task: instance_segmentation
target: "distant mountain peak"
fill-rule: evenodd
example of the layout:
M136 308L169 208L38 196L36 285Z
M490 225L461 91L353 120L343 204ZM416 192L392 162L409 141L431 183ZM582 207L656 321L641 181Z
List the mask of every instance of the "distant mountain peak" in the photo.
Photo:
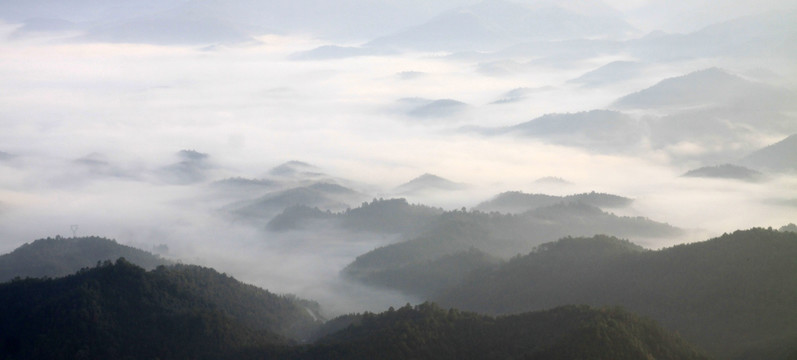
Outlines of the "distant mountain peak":
M662 80L652 86L631 94L622 97L613 103L613 107L624 109L652 109L671 108L671 109L704 107L727 106L757 109L775 109L784 107L793 107L793 95L790 91L765 84L748 80L721 68L711 67Z
M275 176L293 176L305 174L306 175L320 175L320 169L315 166L305 162L294 160L290 160L275 167L269 170L269 174Z
M178 157L184 160L193 161L200 161L208 159L209 155L206 153L202 153L192 149L184 149L177 152Z
M793 172L797 171L797 134L793 134L780 141L752 153L741 160L741 164L751 167L755 169L770 170L782 172Z
M756 182L763 179L763 174L757 171L741 166L729 164L722 164L722 165L702 167L701 168L690 170L681 176L688 177L715 178L719 178L740 180Z
M409 193L430 190L459 190L465 188L466 185L452 181L430 173L425 173L396 188L397 193Z

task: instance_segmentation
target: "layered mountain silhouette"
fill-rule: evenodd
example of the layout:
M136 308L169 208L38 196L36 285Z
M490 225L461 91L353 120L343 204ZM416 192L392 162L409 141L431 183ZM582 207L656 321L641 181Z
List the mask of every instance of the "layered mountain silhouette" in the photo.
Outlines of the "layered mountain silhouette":
M160 168L157 172L161 179L166 182L171 184L182 185L194 184L208 180L210 175L209 171L213 169L215 165L211 163L209 154L203 153L193 150L184 149L179 151L176 155L179 161L170 165Z
M460 190L465 189L468 185L457 183L433 174L426 173L403 184L395 188L392 192L401 195L423 193L423 192L444 191Z
M399 100L399 106L406 109L405 114L410 117L422 119L441 118L450 117L458 114L464 111L469 105L453 99L441 99L433 100L417 98L406 98Z
M228 207L231 213L235 216L241 218L266 222L287 208L299 206L306 206L329 210L341 211L348 208L353 204L363 199L364 195L352 189L333 183L321 181L312 183L305 186L301 186L270 192L256 199L239 202Z
M634 200L628 198L616 195L595 192L576 194L565 196L558 196L542 194L529 194L517 191L509 191L497 195L493 198L477 205L474 209L481 211L490 212L495 211L509 213L521 213L538 208L563 203L569 203L578 202L587 204L601 208L619 208L627 206L631 204Z
M553 4L546 4L536 7L509 1L486 1L474 5L442 13L425 23L398 33L375 39L364 46L370 47L403 49L463 51L468 50L497 50L521 41L541 39L550 40L561 40L590 37L599 37L622 38L635 31L633 27L618 17L606 16L587 16Z
M4 315L0 322L0 354L7 359L44 358L104 358L113 359L130 358L227 358L240 350L290 344L313 331L319 325L312 314L314 303L283 296L278 296L250 285L246 285L211 269L186 265L162 266L148 272L120 258L114 263L109 261L69 276L57 279L29 279L0 284L0 310Z
M763 148L752 153L741 159L740 163L751 167L757 169L781 172L793 172L797 170L797 134L788 137L776 143Z
M682 175L688 177L717 178L731 179L755 182L763 180L763 174L757 171L745 167L729 164L723 164L723 165L703 167L691 170Z
M687 109L697 107L708 107L727 106L744 109L775 109L792 108L796 106L794 100L797 96L791 91L747 80L718 68L709 68L673 78L665 79L651 87L618 99L613 106L620 109Z
M529 358L567 358L573 356L604 356L608 354L617 359L635 359L641 357L661 357L685 359L704 359L702 352L652 321L615 308L594 309L584 306L568 306L551 310L496 318L451 309L447 311L428 303L389 310L377 315L371 313L348 315L330 322L322 331L323 335L312 345L296 346L295 336L320 328L311 315L313 303L282 296L245 284L211 269L185 265L158 268L148 272L120 258L114 263L108 262L60 279L39 280L29 279L0 284L0 309L4 315L0 320L0 355L9 360L32 358L78 358L245 359L270 358L311 359L413 358L446 359L485 359L521 356Z
M636 61L615 61L583 74L576 78L569 80L569 82L579 84L586 87L597 87L633 79L642 73L646 66L644 63Z
M495 359L499 358L550 359L603 358L622 359L661 358L684 359L706 359L705 355L679 337L661 328L654 322L615 308L596 309L583 306L569 306L543 311L495 318L456 310L444 310L433 304L426 303L413 307L409 305L378 314L365 314L345 317L338 326L344 329L322 338L300 359L326 358L353 359L371 358L394 359Z
M407 240L378 248L359 256L342 271L345 276L373 286L396 289L417 294L424 286L412 285L413 281L419 284L429 281L416 268L436 265L429 263L440 262L445 256L454 256L448 260L457 260L456 254L477 250L493 257L507 259L520 253L526 253L536 246L568 235L579 236L590 236L596 234L613 234L619 236L635 238L649 238L675 236L682 232L679 228L640 217L623 217L604 212L598 208L579 202L558 204L539 208L520 214L509 214L457 211L447 212L437 217L427 230ZM472 264L480 264L467 257L458 257ZM444 285L451 286L456 282L450 278ZM432 293L418 294L429 298ZM464 265L461 266L474 268L478 266ZM436 291L441 289L431 286Z
M320 221L344 229L352 231L410 235L425 230L439 215L445 212L441 209L422 205L410 204L403 198L397 199L375 199L370 202L363 202L359 207L335 213L307 206L291 206L268 222L267 229L275 231L282 231L311 228Z
M621 151L637 147L646 134L639 121L623 113L609 110L594 110L586 112L557 114L548 114L523 123L508 127L487 129L474 129L479 132L488 135L510 135L530 137L557 144L587 148L604 151Z
M797 234L763 229L752 229L728 234L706 241L653 251L644 250L626 241L604 236L588 238L567 238L543 245L527 255L513 259L501 266L472 273L471 277L440 298L443 304L474 311L503 314L550 308L562 304L619 305L659 321L666 327L675 330L717 358L744 359L758 357L785 359L796 354L797 326L797 310L792 306L797 300L797 280L793 275L797 269Z
M172 262L146 251L120 244L113 240L99 237L86 237L68 238L60 237L41 239L23 245L7 254L0 255L0 281L7 281L15 277L24 278L61 277L72 274L83 268L92 267L98 263L124 257L130 262L146 269L152 269Z

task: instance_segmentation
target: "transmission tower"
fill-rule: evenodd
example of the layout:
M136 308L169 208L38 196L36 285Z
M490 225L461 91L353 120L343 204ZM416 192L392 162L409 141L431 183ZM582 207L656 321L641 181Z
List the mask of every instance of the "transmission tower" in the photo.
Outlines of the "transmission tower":
M79 226L77 225L72 225L70 226L73 236L73 238L76 238L77 231Z

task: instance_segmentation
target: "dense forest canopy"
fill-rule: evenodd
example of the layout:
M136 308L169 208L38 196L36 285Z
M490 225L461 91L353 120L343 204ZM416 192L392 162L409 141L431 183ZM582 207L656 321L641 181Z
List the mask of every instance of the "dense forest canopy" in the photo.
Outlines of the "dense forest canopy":
M655 251L646 251L626 241L602 236L587 238L567 238L542 246L527 255L516 257L503 265L474 272L465 280L439 299L442 304L468 310L497 314L504 314L551 308L562 304L619 305L654 319L720 358L752 359L765 354L770 358L781 358L797 349L793 346L797 341L797 309L793 306L797 301L797 264L797 234L757 228L724 235L707 241L681 245Z

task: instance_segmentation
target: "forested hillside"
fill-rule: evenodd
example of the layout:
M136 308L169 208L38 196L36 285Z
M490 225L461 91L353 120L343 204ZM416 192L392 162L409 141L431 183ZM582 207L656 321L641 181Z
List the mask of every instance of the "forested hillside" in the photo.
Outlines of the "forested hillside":
M0 357L6 359L137 359L150 358L183 359L191 358L208 359L224 358L234 351L253 347L257 348L291 344L305 334L312 332L318 324L311 313L313 304L288 297L275 295L206 268L184 265L158 268L149 272L120 258L114 263L108 262L60 279L26 279L0 284L0 327Z
M29 244L25 244L7 254L0 255L0 282L9 280L15 277L57 277L69 275L85 267L93 266L102 261L113 260L123 257L132 263L147 269L153 269L158 266L169 264L169 261L151 253L125 245L119 244L114 240L98 237L89 237L67 238L58 236L54 238L39 239Z
M763 229L753 229L731 233L703 242L681 245L657 251L645 251L625 241L603 236L588 238L567 238L541 246L530 254L515 258L500 267L477 272L439 300L443 304L468 310L497 314L508 314L549 308L565 304L618 305L658 321L665 327L679 332L688 340L705 349L718 358L751 359L759 358L784 359L788 354L797 355L797 266L797 234Z
M349 315L331 322L335 327L312 345L298 346L295 336L315 331L321 325L313 319L314 304L288 297L277 296L206 268L187 266L160 267L149 272L120 258L114 263L108 262L63 278L16 280L0 285L0 354L3 359L247 359L277 358L290 359L407 359L484 359L507 358L550 359L591 358L631 359L650 358L683 359L705 359L703 354L679 337L651 321L619 309L609 308L597 310L582 306L569 306L548 311L495 318L484 315L443 309L427 303L414 307L408 306L378 314Z
M573 203L562 203L533 210L518 215L470 211L450 211L439 216L427 231L415 238L375 249L358 257L343 270L346 275L365 283L415 293L424 288L440 291L442 287L456 285L457 277L442 279L432 288L419 284L426 283L431 279L416 270L420 267L429 267L430 263L439 262L444 257L476 249L493 257L508 259L512 256L530 251L536 246L566 236L590 236L594 234L609 234L626 237L641 238L671 236L679 234L681 230L670 225L639 217L624 217L605 212L596 207L577 202ZM473 258L459 257L463 260L468 260L468 264L461 264L459 268L471 270L483 265L472 262ZM429 292L419 294L428 297L436 295Z
M654 322L616 308L595 309L584 306L567 306L545 311L494 318L473 313L442 309L433 304L425 303L414 307L408 306L376 315L367 313L360 316L347 318L351 323L348 327L321 339L298 358L307 359L547 359L706 359L707 357L676 335L663 329Z
M300 229L312 226L314 221L326 221L345 229L355 231L366 231L382 233L414 234L426 228L438 216L444 212L442 209L418 204L410 204L403 198L395 199L374 199L370 202L363 202L359 207L339 212L322 211L318 208L300 205L287 208L268 223L268 229L275 231L283 231Z
M554 205L561 203L576 203L580 202L600 208L617 208L627 206L631 204L634 200L624 197L611 194L593 192L576 194L565 196L558 196L542 194L530 194L517 191L510 191L499 194L493 198L477 205L475 209L481 211L489 212L493 211L513 213L520 213L542 207Z

